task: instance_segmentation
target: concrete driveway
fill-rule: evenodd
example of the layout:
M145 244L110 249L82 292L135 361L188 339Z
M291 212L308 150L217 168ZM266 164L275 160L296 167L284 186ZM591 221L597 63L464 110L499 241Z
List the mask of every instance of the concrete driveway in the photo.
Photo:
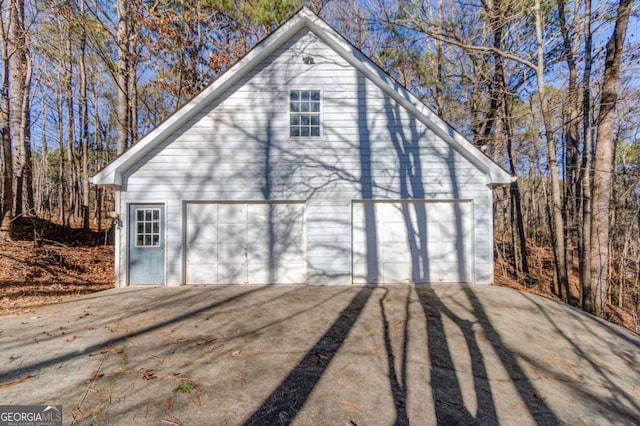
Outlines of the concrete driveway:
M350 425L433 424L640 424L640 336L561 304L505 288L449 285L445 286L341 287L244 286L116 289L40 309L31 315L0 318L0 404L63 404L65 424L337 424Z

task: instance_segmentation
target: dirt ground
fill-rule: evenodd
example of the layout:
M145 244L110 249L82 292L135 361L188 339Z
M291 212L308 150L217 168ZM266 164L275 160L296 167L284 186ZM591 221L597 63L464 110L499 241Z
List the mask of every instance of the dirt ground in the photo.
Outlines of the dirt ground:
M15 227L15 241L0 243L0 315L27 313L31 313L35 307L61 302L86 294L113 288L113 249L105 232L85 231L73 228L69 229L40 219L18 221Z

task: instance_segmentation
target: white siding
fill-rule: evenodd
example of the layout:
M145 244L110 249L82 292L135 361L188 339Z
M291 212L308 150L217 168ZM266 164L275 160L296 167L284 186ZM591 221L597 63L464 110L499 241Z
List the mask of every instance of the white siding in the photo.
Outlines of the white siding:
M475 278L477 283L487 283L492 279L491 212L490 194L484 174L428 129L309 31L302 30L214 102L155 148L141 161L124 175L121 196L121 211L126 212L127 203L145 201L165 201L167 220L167 278L169 286L184 283L183 261L183 201L250 200L294 200L307 202L307 228L308 280L310 284L347 284L351 282L351 201L361 199L473 199L474 218ZM288 98L290 89L320 89L322 94L322 138L290 139ZM120 238L120 254L124 260L126 238ZM307 66L301 59L312 55L316 64Z

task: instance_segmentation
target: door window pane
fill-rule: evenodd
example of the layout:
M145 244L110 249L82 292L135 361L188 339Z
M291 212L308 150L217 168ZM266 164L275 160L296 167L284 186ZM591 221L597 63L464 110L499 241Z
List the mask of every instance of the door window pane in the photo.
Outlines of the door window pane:
M154 209L140 208L136 210L134 217L136 218L135 228L136 232L135 241L136 247L156 247L160 246L160 209Z

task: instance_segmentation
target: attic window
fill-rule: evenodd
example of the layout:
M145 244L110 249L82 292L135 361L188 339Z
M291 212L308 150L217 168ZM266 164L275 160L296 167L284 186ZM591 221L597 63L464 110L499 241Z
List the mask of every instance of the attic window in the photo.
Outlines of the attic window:
M320 111L321 95L319 90L292 90L290 93L290 137L320 137Z

